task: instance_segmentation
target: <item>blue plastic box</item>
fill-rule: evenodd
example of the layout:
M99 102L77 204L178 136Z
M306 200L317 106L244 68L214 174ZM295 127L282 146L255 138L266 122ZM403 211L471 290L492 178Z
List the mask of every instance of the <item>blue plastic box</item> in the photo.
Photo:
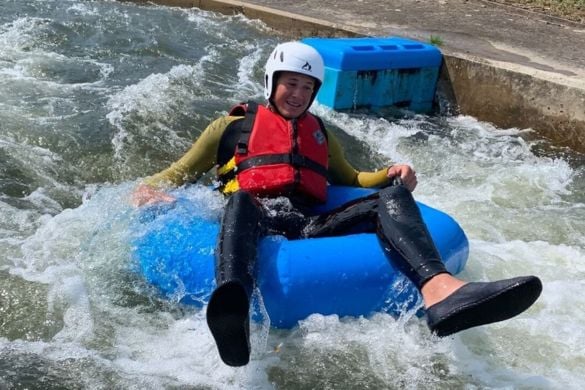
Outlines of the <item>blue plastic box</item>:
M388 37L384 38L304 38L303 42L313 47L322 55L325 65L325 81L316 98L318 102L334 109L353 109L363 107L376 107L395 106L404 107L417 112L429 112L432 108L442 57L441 52L432 45L402 38Z

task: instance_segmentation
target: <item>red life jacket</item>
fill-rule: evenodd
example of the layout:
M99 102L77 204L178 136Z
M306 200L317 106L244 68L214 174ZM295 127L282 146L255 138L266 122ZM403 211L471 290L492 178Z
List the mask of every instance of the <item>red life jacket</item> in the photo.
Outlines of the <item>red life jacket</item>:
M327 194L328 143L321 120L307 112L297 119L288 120L266 108L250 101L245 107L246 112L243 127L234 153L235 163L235 177L239 188L259 196L300 195L318 202L325 202ZM229 114L241 115L243 106L235 106Z

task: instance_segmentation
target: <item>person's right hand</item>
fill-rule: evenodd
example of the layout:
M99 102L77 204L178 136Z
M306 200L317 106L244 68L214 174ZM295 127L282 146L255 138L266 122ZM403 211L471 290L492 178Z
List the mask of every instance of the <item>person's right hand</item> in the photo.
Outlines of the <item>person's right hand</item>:
M160 202L174 202L175 198L162 191L156 189L148 185L144 184L140 184L135 190L132 195L132 203L135 207L139 207L143 205L149 205Z

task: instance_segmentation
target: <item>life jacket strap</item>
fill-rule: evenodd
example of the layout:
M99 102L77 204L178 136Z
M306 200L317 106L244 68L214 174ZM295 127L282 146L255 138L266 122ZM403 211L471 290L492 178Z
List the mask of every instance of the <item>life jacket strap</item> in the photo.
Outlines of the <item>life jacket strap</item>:
M238 141L236 147L236 154L246 154L248 151L249 140L251 136L251 134L255 119L258 108L258 104L253 101L249 101L246 105L246 110L243 124L241 129L241 133Z
M327 177L327 168L311 159L305 156L298 154L268 154L249 158L239 163L236 168L236 174L250 168L264 165L283 164L288 164L297 167L307 168L315 172L324 177Z

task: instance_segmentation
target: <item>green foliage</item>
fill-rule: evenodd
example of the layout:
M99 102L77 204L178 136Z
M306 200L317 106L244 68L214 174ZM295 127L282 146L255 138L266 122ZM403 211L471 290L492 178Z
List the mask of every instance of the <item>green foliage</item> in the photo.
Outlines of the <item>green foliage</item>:
M429 41L432 45L440 47L444 42L440 36L433 35L431 34Z

